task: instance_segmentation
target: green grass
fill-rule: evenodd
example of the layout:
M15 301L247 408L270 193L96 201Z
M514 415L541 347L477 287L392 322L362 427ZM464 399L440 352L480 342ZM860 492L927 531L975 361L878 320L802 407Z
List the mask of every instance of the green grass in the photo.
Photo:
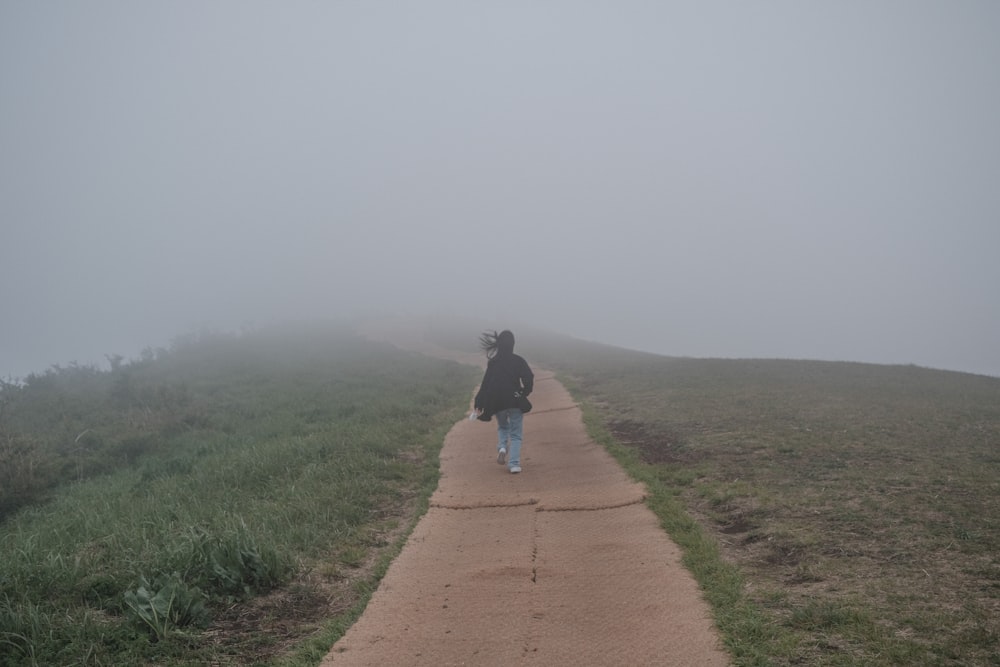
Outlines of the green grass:
M198 335L103 372L71 365L0 389L0 665L153 664L316 664L361 612L437 484L437 453L451 423L460 418L479 371L357 339L341 329L267 331L236 337ZM518 329L518 349L533 365L555 369L583 406L588 429L650 492L648 503L677 544L712 608L723 638L737 665L1000 665L1000 526L1000 380L910 367L776 360L699 360L658 357ZM477 332L454 329L434 336L450 347L473 349Z
M475 377L470 369L358 339L339 329L303 332L260 332L237 337L197 337L106 373L76 368L54 371L21 387L5 387L4 437L20 444L45 470L69 473L50 479L0 523L0 665L141 664L262 664L286 657L308 643L327 648L358 614L437 483L437 455L447 427L460 418ZM65 437L88 429L94 434L80 466Z
M519 351L536 364L555 369L584 407L589 429L651 493L650 505L685 553L685 562L701 585L737 665L1000 665L1000 379L912 367L780 360L700 360L660 357L537 334L521 336Z

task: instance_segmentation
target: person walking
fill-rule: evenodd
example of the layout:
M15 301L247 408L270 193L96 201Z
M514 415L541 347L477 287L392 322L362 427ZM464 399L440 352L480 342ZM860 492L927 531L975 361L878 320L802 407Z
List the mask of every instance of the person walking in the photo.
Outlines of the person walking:
M525 359L514 353L514 336L511 331L505 330L498 333L483 333L480 337L480 347L487 355L488 363L480 388L474 399L475 411L481 421L489 421L494 414L497 419L498 442L497 447L497 462L502 465L507 463L510 473L520 473L522 469L520 457L523 437L523 407L530 410L530 404L525 400L533 389L533 374Z

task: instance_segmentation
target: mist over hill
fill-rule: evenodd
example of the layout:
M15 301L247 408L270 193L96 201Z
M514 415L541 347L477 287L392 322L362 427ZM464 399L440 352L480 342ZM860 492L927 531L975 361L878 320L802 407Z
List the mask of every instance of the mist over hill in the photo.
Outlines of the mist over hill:
M382 3L267 3L230 0L178 7L173 2L0 2L0 377L21 377L56 364L105 364L105 354L131 358L193 330L233 331L293 319L390 315L422 317L468 316L502 329L515 321L623 347L682 357L792 358L904 364L1000 375L1000 261L1000 123L1000 3L893 0L861 6L841 3L555 2L456 3L434 0L388 10Z

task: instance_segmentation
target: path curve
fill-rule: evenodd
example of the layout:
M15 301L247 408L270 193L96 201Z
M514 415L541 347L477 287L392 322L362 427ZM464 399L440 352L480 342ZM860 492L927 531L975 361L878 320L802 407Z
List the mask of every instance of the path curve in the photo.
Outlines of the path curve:
M441 454L441 479L429 508L390 567L362 616L340 639L321 663L325 667L364 665L634 665L721 666L729 664L696 583L681 563L679 549L660 528L657 518L643 503L644 487L631 479L605 450L587 437L579 410L564 387L550 373L538 372L532 400L536 409L524 418L523 473L514 476L495 462L495 423L461 420L447 434Z

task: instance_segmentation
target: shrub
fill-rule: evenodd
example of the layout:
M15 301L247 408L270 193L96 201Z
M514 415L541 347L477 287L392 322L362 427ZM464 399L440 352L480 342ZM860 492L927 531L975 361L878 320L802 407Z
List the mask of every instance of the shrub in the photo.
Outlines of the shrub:
M37 500L43 490L48 484L49 468L34 442L26 438L7 431L0 426L0 520L8 514Z

